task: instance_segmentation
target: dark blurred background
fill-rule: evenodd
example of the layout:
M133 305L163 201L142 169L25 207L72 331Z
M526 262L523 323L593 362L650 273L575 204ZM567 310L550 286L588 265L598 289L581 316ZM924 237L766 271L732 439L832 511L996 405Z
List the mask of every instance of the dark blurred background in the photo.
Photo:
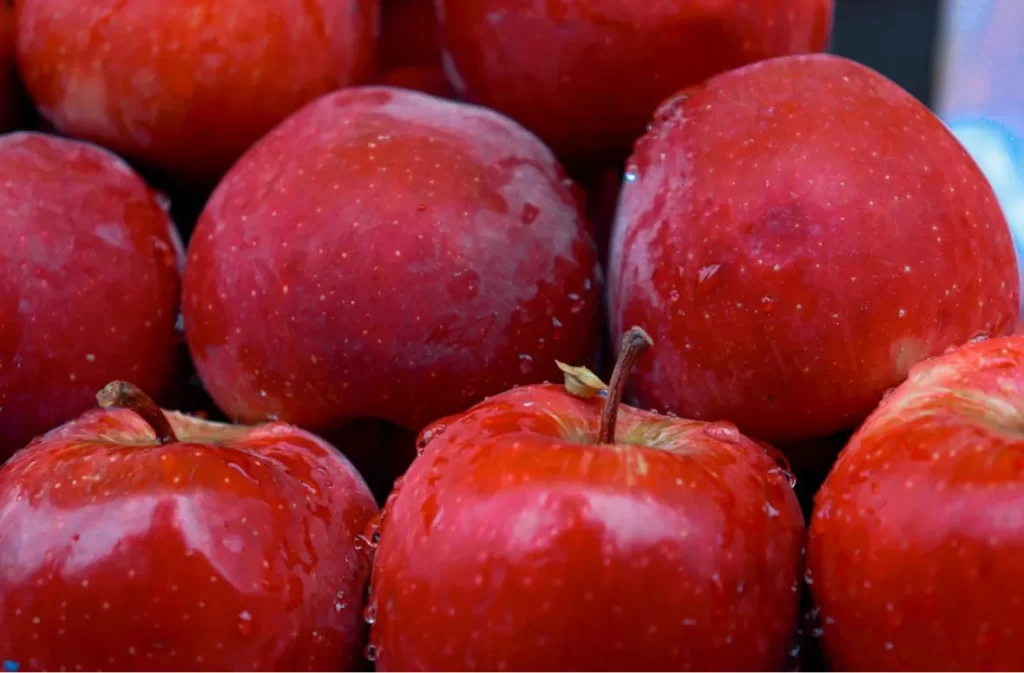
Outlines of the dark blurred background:
M831 51L874 68L899 84L927 105L933 106L933 83L935 44L939 34L940 0L837 0Z

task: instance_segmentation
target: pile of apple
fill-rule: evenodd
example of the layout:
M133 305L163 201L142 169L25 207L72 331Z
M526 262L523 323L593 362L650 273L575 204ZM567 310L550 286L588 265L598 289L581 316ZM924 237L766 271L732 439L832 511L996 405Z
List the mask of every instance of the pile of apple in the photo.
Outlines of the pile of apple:
M833 670L1012 669L1024 666L1018 639L1024 635L1024 337L1009 336L1018 322L1018 269L1008 227L983 174L939 120L901 88L865 66L827 54L833 0L546 0L20 0L0 5L0 201L0 462L0 656L5 670L770 670L817 665L805 654L819 646ZM824 470L824 484L811 480L803 510L793 483Z

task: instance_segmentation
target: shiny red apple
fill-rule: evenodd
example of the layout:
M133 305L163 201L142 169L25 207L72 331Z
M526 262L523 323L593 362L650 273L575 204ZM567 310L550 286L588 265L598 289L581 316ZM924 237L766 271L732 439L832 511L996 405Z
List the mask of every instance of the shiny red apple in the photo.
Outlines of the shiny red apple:
M661 101L682 87L695 85L711 75L772 56L822 50L827 44L832 22L833 0L760 0L748 2L713 0L676 0L669 2L622 0L437 0L444 54L450 78L458 93L511 116L544 139L560 156L580 160L609 155L618 158L625 156Z
M853 428L871 412L885 390L900 383L914 363L981 334L1003 335L1015 328L1018 312L1018 275L1010 231L990 186L975 163L938 118L897 85L864 66L831 54L777 58L719 75L665 103L630 159L614 225L608 291L613 337L633 323L648 326L658 345L634 375L633 397L640 405L705 420L729 419L753 437L779 443L816 438Z
M1024 337L1015 336L974 343L914 367L908 380L891 394L852 437L816 498L808 545L808 581L818 605L825 653L835 670L1017 670L1024 664L1019 643L1024 632L1024 429Z
M33 442L0 470L0 657L26 670L349 670L363 650L362 602L370 560L354 543L377 508L364 482L344 457L318 437L282 423L251 427L217 424L160 409L132 385L115 381L97 396L106 409L91 411Z
M184 181L213 184L250 145L295 110L320 95L372 76L374 47L379 8L377 0L334 0L325 3L302 0L191 0L187 2L124 2L120 0L16 0L19 59L26 86L42 115L61 132L100 143L128 157L163 170Z
M428 426L420 436L421 452L383 510L365 619L372 624L368 652L379 670L779 670L784 664L795 626L804 529L803 519L788 477L762 446L742 436L729 423L705 423L661 416L617 404L629 368L650 340L641 329L629 331L607 397L579 397L556 385L525 386L496 396L461 414Z
M207 204L190 243L184 281L184 318L187 340L203 382L219 406L233 419L251 422L275 418L326 433L363 416L385 420L415 433L433 419L455 412L514 385L537 382L559 376L554 360L589 361L598 331L600 273L586 223L572 186L547 148L521 127L492 111L401 89L355 86L326 96L297 113L252 148L230 171Z
M124 161L93 145L35 133L16 133L0 136L0 461L38 435L91 408L96 390L117 377L131 378L160 399L170 390L181 339L174 326L178 314L183 251L163 201Z

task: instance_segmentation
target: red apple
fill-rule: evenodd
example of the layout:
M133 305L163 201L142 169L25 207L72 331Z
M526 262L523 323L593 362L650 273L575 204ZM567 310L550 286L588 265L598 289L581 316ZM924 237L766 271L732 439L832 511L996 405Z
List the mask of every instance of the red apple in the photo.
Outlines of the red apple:
M127 156L197 182L215 181L247 147L294 111L319 95L372 76L375 34L379 9L376 0L341 0L310 2L303 0L191 0L187 2L124 2L120 0L16 0L19 62L28 90L40 110L61 132L98 142Z
M633 141L640 135L659 102L682 87L693 85L714 74L769 57L798 52L819 51L826 46L831 29L833 0L758 0L754 2L711 0L676 0L672 2L645 2L634 0L437 0L446 65L455 88L462 95L505 113L540 135L558 154L578 159L607 155L626 156Z
M33 437L84 412L93 404L94 391L115 377L131 378L160 397L171 387L181 337L175 329L180 293L181 246L160 196L149 188L122 160L90 144L34 133L0 135L0 461Z
M820 437L855 427L875 407L885 390L901 382L913 364L979 334L1002 335L1014 328L1018 311L1018 278L1012 237L993 192L978 167L938 118L894 83L866 67L833 55L804 55L770 60L715 77L667 102L630 160L614 226L608 288L613 336L635 322L648 325L659 346L634 377L634 398L642 405L700 419L728 419L749 435L779 443Z
M884 401L850 440L816 498L808 545L809 582L819 608L825 653L835 670L1017 670L1024 663L1019 643L1024 632L1024 437L1024 337L1008 337L974 343L914 367L908 380Z
M343 456L319 438L282 423L253 427L223 425L163 411L131 385L117 382L100 392L101 403L115 408L93 411L49 433L19 452L0 472L0 650L3 658L30 670L348 670L362 654L362 601L370 558L354 544L377 509L363 480Z
M805 524L787 476L761 446L739 434L734 426L668 418L617 404L627 372L649 339L636 327L629 332L606 399L578 397L555 385L533 385L512 390L428 427L420 437L421 452L383 510L366 617L372 625L368 652L379 670L779 670L785 660L795 624Z
M201 217L190 244L184 282L184 315L187 340L202 380L220 407L233 419L249 422L275 418L326 433L357 417L379 418L417 433L426 424L510 387L559 376L553 360L583 361L591 357L598 328L600 276L593 243L570 184L549 151L533 135L495 112L402 89L354 87L326 96L290 118L261 141L234 166L216 190Z

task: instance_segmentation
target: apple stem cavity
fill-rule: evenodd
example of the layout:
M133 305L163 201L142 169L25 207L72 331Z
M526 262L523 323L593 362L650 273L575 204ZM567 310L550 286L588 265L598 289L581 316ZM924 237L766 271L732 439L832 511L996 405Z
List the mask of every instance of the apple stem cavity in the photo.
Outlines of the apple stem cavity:
M153 431L159 444L164 445L179 441L167 417L156 403L138 387L128 382L122 381L114 381L105 386L96 396L98 404L104 409L119 408L133 411L147 423Z
M653 339L641 328L635 325L625 333L622 339L619 357L614 368L601 416L598 437L598 442L602 444L614 444L618 410L627 380L636 362L643 353L653 345Z

